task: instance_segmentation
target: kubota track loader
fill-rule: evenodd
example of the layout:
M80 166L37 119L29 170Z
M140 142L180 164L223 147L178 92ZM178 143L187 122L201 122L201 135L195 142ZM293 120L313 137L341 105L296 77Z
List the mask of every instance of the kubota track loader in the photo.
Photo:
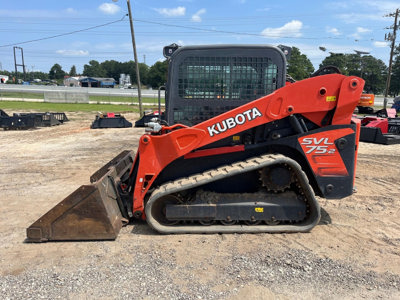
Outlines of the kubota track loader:
M320 221L320 210L316 197L342 198L352 194L355 171L360 125L358 120L352 121L352 115L363 89L364 81L360 78L334 74L314 77L285 86L286 58L280 49L269 46L215 46L211 47L181 47L171 55L166 95L166 121L153 120L140 140L137 152L125 151L91 176L91 184L82 186L30 226L27 230L27 240L33 242L56 240L88 240L115 239L122 225L133 218L146 220L151 227L162 233L308 232Z

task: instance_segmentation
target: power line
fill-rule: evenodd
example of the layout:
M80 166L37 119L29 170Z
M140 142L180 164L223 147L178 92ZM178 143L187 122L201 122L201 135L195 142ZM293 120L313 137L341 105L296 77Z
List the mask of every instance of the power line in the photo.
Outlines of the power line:
M253 36L257 37L270 38L286 38L299 39L312 40L329 39L334 40L349 39L342 37L337 36L335 37L331 36L325 37L314 37L292 36L270 35L264 35L260 33L242 32L222 30L212 29L190 26L173 24L153 21L149 21L140 19L135 19L135 21L147 24L155 25L159 26L181 28L199 31L199 32L168 32L171 34L199 34L201 32L208 33L230 34L235 35ZM4 45L0 45L0 48L40 41L54 38L69 35L86 31L116 23L123 21L125 17L125 14L120 20L109 22L103 24L69 32L67 33L59 34L47 37L30 40L22 42L15 43ZM147 31L145 32L139 32L139 34L150 34L157 35L159 34L164 35L164 32L151 32ZM101 32L103 33L93 33L99 35L108 35L108 33ZM114 35L123 34L118 32L111 33ZM211 26L209 25L202 25L205 26ZM226 20L230 20L227 17Z
M59 32L59 29L54 29L55 24L53 24L52 29L47 29L39 28L41 29L36 29L32 26L28 28L18 28L20 27L12 28L0 28L0 32L7 32L14 31L14 33L48 33L50 34L55 32ZM109 34L120 33L124 33L126 28L126 24L121 24L113 26L115 29L107 31L104 30L100 31L95 30L87 33L90 34L102 33ZM142 24L138 27L146 31L140 31L140 33L164 33L164 31L156 30L158 31L150 31L148 30L154 28L154 26L158 26L157 29L159 29L159 24ZM217 25L206 24L208 25L198 25L198 27L191 27L191 29L202 30L206 27L214 27ZM319 33L323 32L326 33L326 30L322 28L317 28L312 30L315 33ZM232 28L232 23L226 23L218 26L221 27L227 27ZM246 27L252 26L254 24L244 24L246 25L241 24L241 28ZM370 30L375 29L383 29L379 26L373 27L369 27ZM164 23L159 23L164 25L171 26L172 24ZM340 31L344 31L344 29L339 27L338 30ZM173 24L174 26L185 26L183 25L179 25ZM173 33L180 33L182 32L173 31ZM60 25L59 23L55 25Z
M326 18L326 15L322 15L321 13L312 13L310 14L295 14L291 15L283 14L278 14L256 15L241 16L219 17L205 17L201 19L206 20L218 21L235 20L248 20L261 19L265 20L266 18L271 19L271 18L276 19L288 18L286 19L305 17L311 17L316 18L314 17ZM38 19L43 20L47 19L52 20L56 17L37 16L39 17L29 16L0 16L4 19L17 19L21 22L30 22L26 20L32 19L33 20ZM98 17L89 17L91 16L78 17L66 16L64 17L61 16L56 19L77 20L81 20L86 21L92 19L98 19ZM157 19L173 21L180 21L182 20L187 21L191 21L191 17L163 17L158 15ZM154 17L155 16L149 16Z
M162 26L173 27L189 29L207 32L212 32L229 34L238 35L253 36L262 37L267 38L265 37L278 38L284 38L303 39L317 39L318 38L311 37L301 37L279 36L267 36L262 34L256 33L237 32L212 29L208 29L189 26L170 24L152 21L141 20L139 19L133 19L137 22L140 22L144 23L161 25ZM342 38L332 37L322 37L322 38L327 39L340 39Z
M123 21L126 15L125 15L119 20L110 22L99 25L94 26L87 28L73 31L66 33L56 35L32 40L4 45L0 45L0 48L7 47L24 44L50 39L68 35L81 32L86 31L97 28L102 27L113 24L119 22Z

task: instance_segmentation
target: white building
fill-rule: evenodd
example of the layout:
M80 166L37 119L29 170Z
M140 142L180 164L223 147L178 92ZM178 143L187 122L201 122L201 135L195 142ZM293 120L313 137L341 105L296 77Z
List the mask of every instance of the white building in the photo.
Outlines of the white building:
M73 87L79 87L80 85L79 79L83 78L81 77L77 76L79 77L70 77L64 78L64 82L63 80L64 86Z

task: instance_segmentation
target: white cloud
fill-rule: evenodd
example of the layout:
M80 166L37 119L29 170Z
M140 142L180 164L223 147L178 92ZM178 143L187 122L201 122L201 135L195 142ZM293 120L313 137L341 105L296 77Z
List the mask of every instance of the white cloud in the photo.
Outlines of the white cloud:
M291 22L287 23L281 27L275 28L271 28L269 27L264 29L261 33L263 35L268 38L280 38L286 36L294 37L298 37L302 36L301 30L303 26L303 22L296 20L292 20Z
M202 20L201 15L205 13L206 11L206 9L202 8L193 15L192 16L191 20L194 22L201 22Z
M358 0L360 1L355 1L359 3L358 4L362 5L371 9L379 14L391 12L395 11L398 7L399 5L398 1L386 1L366 0Z
M346 13L348 14L342 14L336 15L337 17L343 21L348 24L352 24L367 20L374 21L385 21L385 18L381 17L383 16L377 13L375 14L350 13Z
M361 33L360 34L364 33L371 32L371 30L366 28L361 27L357 27L357 33Z
M329 33L330 33L336 36L341 35L341 34L337 28L333 28L328 26L327 28L326 26L326 32Z
M117 5L112 3L102 3L98 8L101 12L112 15L117 13L121 10L120 6Z
M155 10L160 14L164 16L169 17L184 16L186 12L186 8L182 6L178 6L180 7L172 8L156 8Z
M361 27L357 27L356 30L356 32L350 35L352 37L356 39L357 40L361 39L363 34L370 32L371 32L371 30L366 28Z
M361 0L355 0L351 1L343 1L329 2L325 5L330 9L335 9L340 13L335 16L349 24L361 22L370 21L386 22L387 18L382 17L390 12L394 12L399 5L398 1L391 1ZM346 13L350 11L356 11L353 13Z
M85 56L89 55L89 51L85 50L57 50L56 53L65 56Z
M374 40L373 45L378 48L383 48L389 46L388 42L382 41L375 41Z
M341 10L344 10L349 9L349 3L345 2L329 2L331 3L327 3L326 6L331 9L334 8Z
M77 10L73 8L68 8L64 11L66 11L66 13L71 14L76 14L77 12Z
M266 12L271 10L272 9L267 7L265 8L260 8L255 11L262 12Z

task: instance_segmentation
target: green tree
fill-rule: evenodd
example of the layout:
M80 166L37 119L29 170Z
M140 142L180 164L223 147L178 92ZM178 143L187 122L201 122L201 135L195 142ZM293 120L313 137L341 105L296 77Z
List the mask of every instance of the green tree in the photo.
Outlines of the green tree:
M70 70L69 75L70 76L76 76L77 75L76 68L76 67L77 66L73 65Z
M394 61L392 65L392 73L389 92L390 90L390 95L397 96L400 94L400 43L399 45L394 53Z
M301 80L307 78L313 73L314 69L314 68L311 62L307 57L305 54L301 54L300 50L298 48L294 47L293 46L290 59L288 61L288 69L287 71L290 76L297 80Z
M123 64L120 62L113 60L108 60L101 63L101 67L106 71L106 77L113 78L118 82L121 73L125 73L122 67Z
M36 72L32 72L30 73L33 81L33 79L36 79L45 80L49 79L49 75L48 73L40 72L34 71Z
M143 63L139 63L139 72L142 85L143 84L147 85L148 83L148 77L149 69L151 69L147 65ZM136 79L136 74L135 77Z
M35 72L30 72L26 74L26 79L30 81L33 81L34 79L47 80L49 79L49 73L40 72L38 71L33 71ZM15 76L15 72L10 72L2 69L1 74L8 76L9 76L9 79L7 83L13 83L13 79ZM23 78L23 74L22 72L18 72L17 74L17 78Z
M339 68L342 73L343 74L348 75L347 63L347 59L345 54L339 53L330 53L330 56L326 57L322 62L319 67L321 68L329 66L334 66L338 68Z
M92 77L106 77L107 72L104 69L100 64L99 62L95 60L91 60L90 62L89 60L89 64L85 64L83 69L83 73L81 73L85 76Z
M364 90L371 93L378 94L383 92L385 87L386 66L384 62L370 55L366 55L362 56L357 54L352 54L330 53L330 55L324 59L319 67L334 66L338 67L343 74L349 76L359 76L365 80L365 85Z
M150 68L148 72L148 83L151 87L156 88L160 86L165 84L167 79L168 65L168 61L166 60L162 62L157 62L152 66Z
M387 68L385 64L382 60L376 58L370 55L366 56L363 56L360 65L360 71L349 74L359 76L365 80L364 90L376 94L380 94L384 92L386 81Z
M135 84L136 82L136 67L134 61L123 62L119 62L115 60L107 60L101 63L94 60L91 60L88 65L84 65L83 75L87 76L96 77L105 77L114 78L118 82L121 74L129 74L131 78L132 83ZM139 69L141 81L142 84L147 84L147 76L149 69L147 65L143 63L139 63Z
M134 61L128 61L130 62L126 62L122 63L121 69L123 72L121 73L129 74L131 78L131 82L135 85L137 81L136 78L136 65ZM140 79L142 84L148 84L148 78L147 80L149 69L149 68L146 64L142 63L139 63L139 71Z
M57 63L53 65L49 72L49 78L52 79L57 79L55 80L63 79L66 74L65 71L63 71L61 66Z

